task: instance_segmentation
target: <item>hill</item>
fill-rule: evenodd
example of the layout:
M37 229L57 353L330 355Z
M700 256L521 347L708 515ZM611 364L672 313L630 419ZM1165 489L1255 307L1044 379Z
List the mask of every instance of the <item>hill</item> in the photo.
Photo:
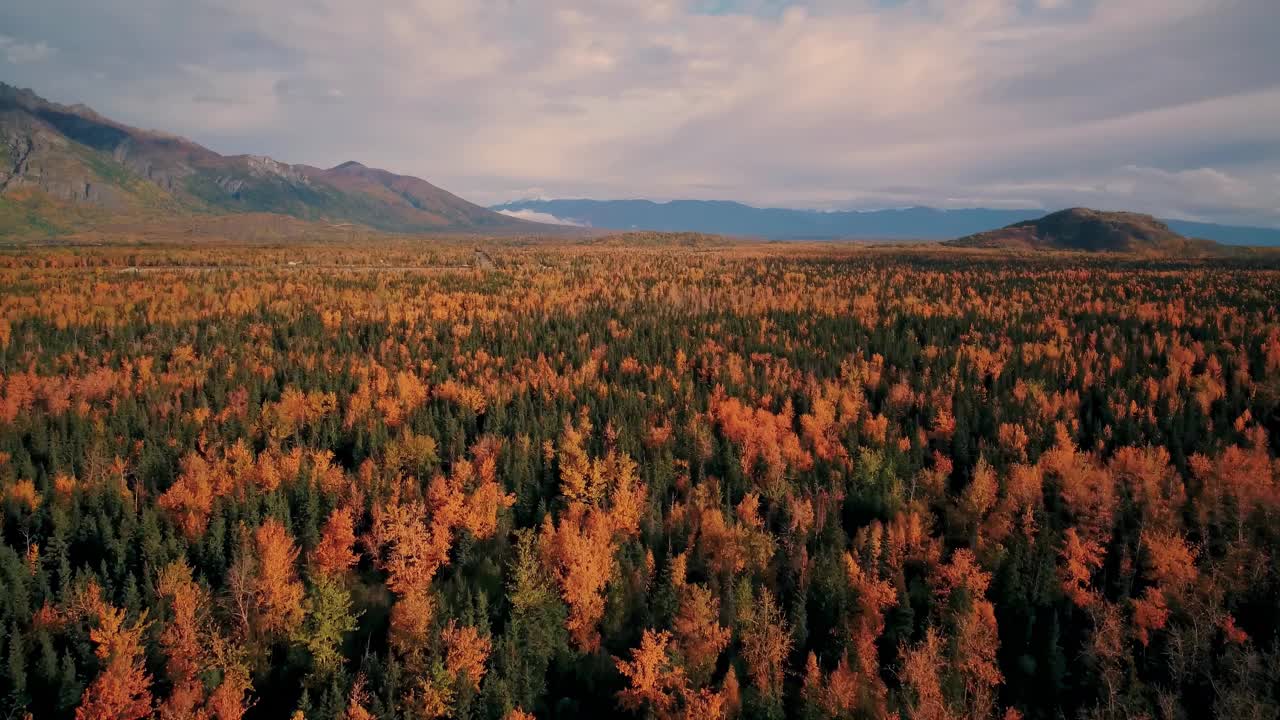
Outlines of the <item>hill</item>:
M867 211L843 211L831 212L778 208L759 208L728 201L675 200L671 201L562 199L558 200L522 200L494 206L493 210L512 212L537 212L597 228L678 232L695 232L780 239L829 239L854 238L942 240L965 236L1043 216L1044 210L975 208L950 210L924 207ZM1174 231L1193 237L1201 237L1228 244L1249 245L1280 245L1280 229L1231 226L1176 220L1164 220Z
M84 105L66 106L47 101L34 93L0 83L0 235L48 234L91 227L122 217L149 219L198 214L274 213L305 220L355 223L382 230L402 232L447 231L452 232L523 233L554 231L552 227L508 217L471 203L425 181L349 162L328 169L282 163L268 157L249 155L224 156L184 138L127 126L104 117Z
M1124 212L1105 212L1082 208L1073 208L1052 213L1041 218L1012 224L1000 229L974 234L945 243L954 247L1014 249L1025 250L1060 250L1094 252L1116 252L1167 255L1201 255L1218 253L1223 247L1211 240L1189 239L1174 231L1166 224L1149 215Z

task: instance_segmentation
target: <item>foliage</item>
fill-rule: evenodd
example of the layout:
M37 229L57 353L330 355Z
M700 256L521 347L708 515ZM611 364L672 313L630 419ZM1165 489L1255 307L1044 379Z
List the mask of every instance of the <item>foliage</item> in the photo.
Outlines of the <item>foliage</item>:
M490 720L624 715L659 718L1275 717L1280 686L1280 273L1262 261L1165 261L1074 256L1012 257L931 249L611 242L571 245L486 242L494 268L467 269L473 241L432 243L57 247L0 254L0 716L52 718L461 718Z

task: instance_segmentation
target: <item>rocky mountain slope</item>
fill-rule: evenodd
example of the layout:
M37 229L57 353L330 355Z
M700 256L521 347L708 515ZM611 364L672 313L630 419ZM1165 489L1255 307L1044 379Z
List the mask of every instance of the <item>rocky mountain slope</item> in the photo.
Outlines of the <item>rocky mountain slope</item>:
M519 220L482 208L418 178L398 175L350 161L329 169L287 164L256 155L224 156L181 137L129 127L111 120L82 105L64 106L44 100L31 91L0 84L0 234L54 232L84 227L120 215L144 217L171 216L176 213L277 213L307 220L355 223L387 231L544 232L553 227Z

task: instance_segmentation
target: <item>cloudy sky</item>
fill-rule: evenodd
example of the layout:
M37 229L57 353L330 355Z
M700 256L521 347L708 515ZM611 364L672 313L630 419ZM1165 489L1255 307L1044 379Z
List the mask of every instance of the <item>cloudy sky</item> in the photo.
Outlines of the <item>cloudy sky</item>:
M1268 0L378 0L362 3L337 0L12 0L0 4L0 79L62 102L82 102L127 123L184 134L222 153L262 153L289 162L328 166L350 159L424 178L484 205L525 197L731 198L758 205L843 209L914 205L1059 208L1070 204L1142 210L1170 217L1280 226L1280 1Z

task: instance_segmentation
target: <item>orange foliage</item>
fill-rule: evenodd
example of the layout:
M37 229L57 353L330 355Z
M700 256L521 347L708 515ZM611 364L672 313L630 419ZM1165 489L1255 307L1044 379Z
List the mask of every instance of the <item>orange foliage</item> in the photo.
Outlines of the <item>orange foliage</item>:
M972 717L987 717L991 715L995 702L995 688L1005 681L999 668L997 654L999 647L999 638L993 604L984 599L978 599L958 618L956 630L954 667L963 679L968 714Z
M402 596L428 587L438 568L448 560L450 519L441 517L441 522L433 522L430 527L423 520L431 515L424 504L416 502L374 508L374 521L369 540L370 547L377 551L378 565L388 573L387 587ZM445 512L450 508L446 506L438 509Z
M344 573L358 562L359 557L353 550L356 540L351 509L347 507L335 508L328 518L322 532L321 538L313 553L313 564L320 572L333 575Z
M961 501L961 507L967 519L976 526L980 525L989 512L994 508L996 504L999 487L995 472L988 462L984 458L979 460L973 471L973 476L969 485L965 488Z
M1063 591L1077 606L1086 607L1092 604L1096 598L1096 594L1090 587L1092 574L1102 565L1104 550L1098 543L1081 538L1074 528L1068 528L1064 535L1064 544L1060 552L1062 564L1059 569Z
M657 632L645 629L640 647L632 649L632 661L614 660L618 670L628 680L628 687L618 693L619 701L624 709L633 710L648 707L661 716L668 712L676 702L676 694L686 685L682 669L673 663L669 651L671 634L665 631Z
M493 646L483 630L435 617L437 600L456 612L456 589L433 586L459 538L477 541L483 567L504 567L512 522L539 517L538 562L567 607L566 627L578 652L617 646L600 629L647 612L672 626L645 630L639 646L615 662L626 683L619 706L661 720L728 717L741 710L739 671L756 688L747 706L794 708L786 682L802 671L804 711L842 717L1001 717L995 597L1043 585L1045 543L1054 538L1056 587L1090 619L1064 650L1084 650L1074 682L1095 686L1099 708L1073 707L1082 716L1177 710L1189 647L1202 678L1236 681L1213 650L1251 662L1270 651L1266 616L1233 617L1273 583L1280 470L1272 440L1280 342L1273 273L1195 262L1172 267L1097 258L1004 259L947 255L944 263L897 262L862 247L758 246L696 248L501 243L502 271L492 276L425 264L465 262L470 243L405 241L390 252L307 246L307 267L274 270L296 248L43 248L0 256L14 292L0 293L0 431L0 494L15 558L24 559L33 601L13 623L15 662L30 663L32 631L62 654L88 621L98 660L76 717L232 720L245 715L251 676L270 681L264 662L305 624L297 542L277 519L243 530L233 566L197 579L188 562L225 544L223 519L332 508L307 559L310 580L341 578L364 609L390 602L389 651L406 682L374 700L360 675L346 700L345 720L372 720L371 706L402 716L451 714L483 682ZM81 573L150 580L158 556L156 633L82 588ZM776 587L806 606L836 581L842 613L795 653ZM907 623L915 644L883 648L887 614L922 577L932 596ZM890 489L862 486L846 440L853 437L881 460ZM91 542L104 522L142 550L122 565ZM159 268L151 277L83 269L133 266L144 261L228 268L206 274ZM656 562L670 552L671 596L656 593ZM901 691L886 688L880 656L895 653ZM144 658L162 673L166 696L153 703ZM500 464L529 506L513 512ZM154 487L168 458L180 458L176 480ZM733 629L721 625L721 598L733 597ZM529 417L579 407L568 420ZM741 462L722 482L724 452ZM1021 689L1008 695L1045 714ZM424 272L378 272L398 263Z
M479 440L472 448L473 461L458 460L448 476L436 475L428 485L426 503L416 501L383 505L375 508L368 544L378 565L388 574L387 587L401 597L392 611L392 643L406 656L419 657L431 622L432 606L430 585L438 569L447 562L454 531L465 528L481 539L496 531L498 511L514 503L514 497L501 491L496 479L496 440Z
M614 570L614 528L609 516L601 510L574 503L554 524L549 516L544 520L539 543L544 563L555 578L569 609L569 617L566 624L579 649L590 651L598 646L599 638L596 627L605 610L603 592Z
M414 664L420 659L429 641L434 613L434 603L428 588L410 588L400 592L398 600L392 607L390 622L390 636L392 645L402 657Z
M686 689L682 692L683 708L677 716L680 720L720 720L728 715L729 708L725 692L715 692L704 688L695 692Z
M5 502L16 508L22 509L29 513L34 513L42 503L42 499L33 482L27 478L16 482L4 490L2 496Z
M857 691L876 707L882 706L887 691L879 674L878 650L876 644L884 630L884 612L897 602L897 592L892 584L863 570L852 554L846 553L844 559L848 579L857 596L858 610L851 630L852 634L851 653L854 661L851 667L848 656L842 659L830 681L857 686ZM835 706L846 708L848 701L841 699Z
M97 598L97 591L95 587L90 594L97 625L90 631L90 638L95 646L95 654L101 663L102 671L84 692L80 705L76 709L76 720L140 720L152 713L151 679L144 669L145 650L142 645L142 636L147 627L145 611L133 625L126 625L124 611L115 608Z
M1182 537L1174 533L1155 530L1143 531L1141 539L1151 580L1166 591L1176 593L1190 586L1197 578L1196 560L1197 552L1189 546Z
M750 614L742 621L742 655L746 662L753 683L757 690L769 697L776 697L782 690L785 660L791 649L792 641L781 612L769 591L761 589L759 599L751 609Z
M1220 627L1227 642L1238 645L1243 644L1248 641L1249 637L1245 632L1237 627L1234 618L1231 614L1225 614L1220 623Z
M729 644L732 631L719 625L719 600L704 587L693 584L685 584L681 589L678 611L673 621L673 628L690 676L696 680L708 678L720 654Z
M1104 542L1109 535L1116 503L1115 485L1108 471L1095 465L1091 458L1077 450L1063 425L1059 424L1057 428L1057 442L1054 448L1042 455L1040 464L1048 473L1058 478L1061 497L1075 519L1077 529L1091 542Z
M1235 525L1245 520L1250 514L1259 513L1274 517L1275 509L1280 506L1280 464L1269 456L1265 431L1257 428L1250 433L1251 447L1229 446L1216 460L1200 455L1191 456L1189 463L1193 474L1200 485L1197 507L1198 518L1202 524L1213 522Z
M1162 593L1155 588L1149 587L1141 598L1132 598L1133 611L1134 633L1137 640L1145 647L1150 642L1150 633L1164 629L1168 621L1170 614Z
M908 698L910 717L914 720L949 720L954 717L945 701L939 671L944 665L942 654L943 641L936 629L929 627L920 645L902 650L902 666L899 674Z
M1172 467L1168 451L1163 448L1141 448L1125 447L1117 451L1110 464L1109 469L1125 489L1128 496L1148 522L1164 527L1174 524L1186 498L1183 483Z
M709 411L726 437L741 446L741 464L744 474L752 475L759 462L764 465L766 482L777 482L787 470L805 471L812 467L812 457L802 448L799 438L792 428L794 416L789 400L780 412L775 414L763 408L750 408L736 398L726 398L720 387L711 398Z
M251 686L248 669L240 664L231 664L224 667L222 681L209 696L206 706L211 717L220 720L240 720L247 711L245 697Z
M474 688L478 688L485 671L485 665L492 645L488 638L480 636L476 628L469 626L458 627L451 620L441 634L446 651L446 664L449 670L460 678L464 678Z
M581 502L588 503L598 501L604 492L604 483L600 475L604 469L591 461L583 447L584 436L590 433L590 425L584 420L584 428L575 428L566 422L560 441L558 459L561 483L560 488L561 494L570 502Z
M168 657L167 673L177 689L194 689L201 697L203 689L197 681L197 677L204 667L208 645L206 622L210 599L207 592L192 579L191 571L184 561L176 561L162 569L157 586L157 594L166 600L172 617L169 623L161 633L160 641Z
M302 583L298 580L295 565L300 552L285 527L277 520L269 518L254 531L254 546L257 564L257 575L253 584L253 590L257 606L257 628L267 636L287 636L297 629L303 618L302 603L305 593Z

